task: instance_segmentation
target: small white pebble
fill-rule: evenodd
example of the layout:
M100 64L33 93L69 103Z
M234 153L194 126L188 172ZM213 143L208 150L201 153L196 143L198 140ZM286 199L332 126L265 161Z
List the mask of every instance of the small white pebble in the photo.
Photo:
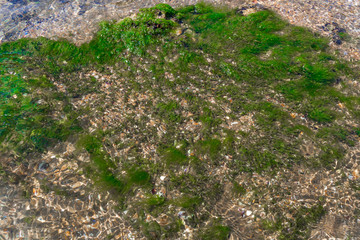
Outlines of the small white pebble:
M167 176L162 176L159 178L163 181L166 177Z

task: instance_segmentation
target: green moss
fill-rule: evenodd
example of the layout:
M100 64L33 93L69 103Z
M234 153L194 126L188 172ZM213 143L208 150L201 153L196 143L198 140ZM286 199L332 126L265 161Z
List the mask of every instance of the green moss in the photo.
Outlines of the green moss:
M343 127L339 126L336 126L332 127L325 127L319 130L317 134L316 135L317 137L325 139L328 141L333 142L336 144L339 142L345 143L350 146L354 146L355 144L355 140L351 133L351 131Z
M176 11L167 4L160 4L148 9L142 9L135 20L127 18L118 23L102 22L100 25L100 30L92 41L79 47L65 40L54 41L43 38L33 39L22 39L15 42L2 44L0 50L0 52L8 51L15 52L26 53L30 55L42 58L43 65L48 72L52 74L59 74L63 72L71 72L79 69L92 63L106 63L113 62L119 58L120 53L127 50L135 54L141 55L145 54L145 47L158 41L158 37L169 33L175 25L175 22L167 19L175 15ZM166 19L158 18L160 12L166 16Z
M318 159L320 162L320 166L323 167L329 168L337 161L339 162L339 166L341 164L341 160L342 160L345 154L345 149L339 146L325 145L324 145L320 147L322 151Z
M156 18L156 17L160 17L165 16L166 19L168 19L174 16L175 16L176 12L177 11L170 6L171 5L160 3L151 8L144 8L139 10L139 15L136 17L139 19L143 19L152 20Z
M271 153L269 150L265 150L265 151L261 149L257 146L252 146L248 148L242 147L239 149L240 153L239 160L235 161L234 163L236 171L236 172L241 171L245 171L254 172L252 171L260 172L273 170L277 168L282 163L278 161L278 160L275 154Z
M320 64L307 64L303 66L304 75L305 77L309 82L313 82L321 84L328 84L334 82L336 74L328 69L328 68Z
M311 119L316 121L320 123L325 123L333 121L333 120L335 117L335 115L329 110L325 108L319 108L321 109L316 109L312 110L309 114L309 116Z
M88 134L90 135L84 135L78 140L77 145L78 148L83 148L91 154L99 152L102 146L102 144L100 140L95 136Z
M344 32L342 32L338 33L338 34L341 40L345 41L349 41L351 38L349 34Z
M180 107L178 103L175 101L171 101L168 103L160 103L157 105L158 111L158 113L165 121L170 122L178 122L181 120L181 116L178 111L179 107Z
M143 233L147 238L147 239L154 240L159 239L161 236L161 228L159 224L155 221L152 221L148 223L147 222L143 222L141 228L141 229Z
M33 216L26 217L22 220L29 225L35 220L36 216L34 214Z
M143 184L149 183L150 177L149 173L143 170L137 169L133 169L128 172L128 173L130 180L130 182L140 185L145 185Z
M322 205L320 204L319 204L309 208L302 207L299 211L296 212L294 221L290 221L290 228L286 229L284 228L281 233L281 234L278 239L305 239L309 237L310 236L311 226L316 223L324 216L326 212Z
M0 60L0 77L1 81L0 88L0 122L2 123L0 127L0 142L5 144L10 144L17 154L27 154L34 151L42 152L59 141L64 141L72 134L80 130L75 115L67 114L62 119L50 117L58 111L65 111L66 107L69 108L69 104L67 99L62 93L57 93L54 86L46 76L40 76L24 77L26 73L26 68L29 64L26 51L15 50L29 41L20 41L20 43L6 44L0 46L0 51L1 55ZM55 103L60 103L57 108L52 107ZM16 74L9 74L13 71ZM18 65L21 61L22 65Z
M230 232L230 228L226 226L218 225L214 225L216 226L211 226L210 228L206 229L204 233L202 234L200 238L204 240L211 240L213 239L224 240L228 239Z
M189 5L181 7L177 9L176 9L178 13L186 14L189 13L193 13L195 10L195 5Z
M288 82L290 83L285 83L278 86L277 89L277 90L283 94L289 99L295 101L300 101L304 98L304 94L299 84L295 82Z
M263 227L267 230L271 232L280 232L278 239L309 239L313 224L315 224L320 221L320 219L324 216L326 212L323 207L321 202L320 202L310 208L305 207L301 207L301 208L297 210L293 209L291 213L293 214L293 218L289 219L279 218L275 221L263 221ZM283 223L286 220L290 224L285 227Z
M233 189L232 189L235 195L238 196L244 195L246 193L246 189L242 186L244 185L238 184L238 183L234 181L233 184Z
M211 129L212 128L218 126L221 122L221 120L217 118L216 112L212 111L211 109L207 107L203 107L203 112L200 117L199 120L204 124L205 128Z
M289 127L285 129L286 132L293 136L297 136L302 132L309 136L315 135L314 134L311 129L310 129L307 127L303 125L298 125L300 124Z
M125 183L117 178L111 173L107 171L104 171L100 173L99 177L101 187L105 187L105 189L114 190L116 190L116 192L124 192L125 189L126 191L126 183Z
M166 149L163 154L163 157L167 165L171 166L172 165L183 165L187 163L188 161L188 159L186 155L181 151L173 147L169 147L171 148Z
M191 211L191 210L194 211L198 205L199 205L204 201L199 197L198 196L194 197L185 196L181 198L176 200L175 203L176 205Z
M219 154L222 145L220 140L216 139L208 139L210 140L200 141L199 144L200 152L203 154L208 154L212 157L214 157Z
M158 18L159 14L164 14L166 18L168 18L175 15L176 11L166 4L159 4L154 7L147 9L141 9L135 20L128 18L118 23L114 23L104 22L100 24L101 29L97 34L94 40L89 43L82 46L82 52L90 53L89 58L93 61L102 63L109 62L113 62L118 59L120 53L121 53L125 50L138 55L144 55L146 51L146 46L157 43L159 37L169 33L176 24L174 21L161 18Z
M150 206L159 206L164 204L165 202L165 198L161 196L155 195L154 196L150 196L146 201L146 203Z
M89 166L87 173L88 177L92 178L96 184L100 185L103 190L114 190L118 192L122 193L130 189L132 187L124 180L122 180L115 176L111 169L115 168L115 165L107 153L102 150L102 142L100 139L101 132L96 132L98 133L92 135L88 134L82 135L78 140L76 145L79 150L84 149L90 154L90 158L92 161L93 165ZM136 180L132 182L141 184L141 181L137 182L138 178L135 177L131 180ZM135 171L135 176L137 173Z
M356 128L353 130L356 135L360 137L360 128Z
M214 12L214 6L208 3L204 2L200 2L198 3L194 6L194 10L196 14L206 14Z
M262 102L258 104L255 107L256 110L260 111L261 114L257 116L258 123L264 126L273 124L276 120L277 121L283 122L289 119L289 115L278 107L268 102Z

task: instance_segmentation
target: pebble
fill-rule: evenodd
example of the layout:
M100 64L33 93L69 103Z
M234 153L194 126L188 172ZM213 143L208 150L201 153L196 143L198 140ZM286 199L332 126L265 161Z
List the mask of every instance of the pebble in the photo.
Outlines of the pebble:
M78 188L82 186L84 184L81 182L77 182L71 186L73 187L71 188Z
M249 210L247 210L245 214L247 215L245 216L248 216L252 215L253 212Z
M178 217L183 218L184 218L184 217L186 213L185 211L179 211L178 213Z

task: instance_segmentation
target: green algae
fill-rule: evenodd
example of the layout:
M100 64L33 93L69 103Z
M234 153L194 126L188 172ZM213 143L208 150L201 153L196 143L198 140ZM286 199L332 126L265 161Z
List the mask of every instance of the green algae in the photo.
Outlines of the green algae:
M165 161L169 166L174 165L182 165L186 164L188 160L186 155L180 150L177 149L173 147L169 147L171 148L166 149L163 155L164 155L164 159Z
M21 54L13 52L2 51L2 55L0 69L1 76L0 101L1 122L0 133L0 141L6 144L11 151L17 155L37 151L42 152L58 141L64 141L72 134L80 130L76 119L76 115L71 112L71 106L64 95L56 91L54 86L47 77L39 75L29 77L25 76L26 67L28 67L26 56L22 50ZM60 104L57 110L63 112L63 116L60 118L51 115L55 113L53 105ZM11 56L10 58L5 56Z
M131 182L138 185L144 185L148 183L149 183L150 177L149 173L146 171L139 169L131 169L128 173L130 181Z
M215 239L224 240L228 239L229 235L231 231L229 227L220 225L214 225L205 230L205 232L199 237L202 239L206 240Z
M282 225L283 220L279 219L273 222L265 221L264 220L263 224L266 230L272 231L280 231L279 239L308 239L310 235L311 228L308 226L317 222L324 216L326 212L320 201L318 204L310 208L304 207L298 210L293 210L292 215L294 216L292 220L288 219L286 220L289 221L289 225L290 226L286 227Z
M91 165L85 168L88 177L93 179L100 189L110 190L126 202L126 198L133 196L135 189L150 190L152 177L162 171L170 175L169 189L176 189L186 196L170 202L194 213L204 204L208 207L215 203L222 190L220 183L208 174L212 168L221 165L225 153L234 157L227 163L230 169L229 178L233 179L243 172L274 173L277 169L295 164L303 164L310 167L331 168L335 161L343 159L346 150L339 143L354 147L354 137L360 131L344 126L339 128L333 124L344 116L334 110L334 103L343 101L353 118L360 119L357 107L360 98L342 93L335 88L339 83L341 76L356 76L349 64L330 54L328 50L328 40L304 28L292 26L270 11L260 11L244 17L236 11L201 3L191 6L175 9L163 3L148 9L141 9L135 19L127 18L118 22L103 22L91 42L78 46L65 40L56 41L43 38L18 40L0 45L0 73L1 77L0 94L0 139L1 147L17 155L30 153L34 151L43 152L60 142L64 142L71 136L76 136L78 151L85 151L90 155ZM89 133L77 119L78 114L71 106L70 99L96 91L97 80L93 78L85 80L71 82L78 72L93 69L105 72L108 66L129 69L126 78L134 91L152 90L153 83L168 87L153 90L153 94L162 98L153 108L155 115L166 124L168 133L161 140L158 152L162 161L159 165L134 157L142 166L134 169L132 161L121 166L127 174L121 174L118 163L104 149L106 134ZM320 207L299 209L288 233L281 226L281 222L269 223L266 228L280 232L283 239L306 236L310 224L318 221L325 212ZM226 130L225 139L220 139L224 113L221 105L230 104L232 114L228 114L234 120L241 114L254 113L254 118L262 136L255 138L244 132ZM193 119L202 123L201 139L196 141L192 138L184 140L184 136L177 133L177 126L184 123L183 109L177 100L165 98L167 89L176 96L189 102L189 111L193 113ZM306 159L300 154L298 143L293 139L303 133L311 139L315 138L319 140L318 146L321 151L319 157ZM174 226L166 230L155 222L143 223L140 227L149 239L155 239L161 236L175 236L182 226L174 220ZM278 94L291 109L308 117L308 121L320 125L321 129L316 133L308 127L291 118L287 111L268 100ZM170 203L164 196L149 195L139 211L155 213L163 211ZM230 232L229 228L216 223L201 230L200 239L227 239ZM134 80L135 72L142 62L140 58L148 60L151 64L146 82L141 84ZM185 91L190 85L200 89L198 94L213 93L218 104L212 104L192 91ZM53 84L53 80L62 82L70 88L67 93L59 93ZM233 181L234 194L240 196L246 193L246 188ZM181 27L180 23L187 24L188 28L179 36L173 33L175 29ZM194 219L194 226L202 228L202 221L206 221L209 217ZM193 168L193 172L173 173L187 166ZM177 77L171 81L164 77L166 71ZM179 149L170 143L186 141ZM50 117L57 112L64 113L62 117ZM194 156L187 156L188 150L193 150ZM70 75L64 80L60 77L65 74ZM211 76L200 69L207 69ZM58 102L60 107L53 109ZM176 60L168 61L172 56Z

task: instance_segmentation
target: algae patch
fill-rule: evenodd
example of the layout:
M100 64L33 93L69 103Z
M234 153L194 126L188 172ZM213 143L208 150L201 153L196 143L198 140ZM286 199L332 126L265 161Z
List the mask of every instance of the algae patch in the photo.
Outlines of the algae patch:
M264 190L236 182L245 174L263 174L271 177L283 170L298 166L323 170L342 166L347 151L356 144L359 133L359 99L357 91L342 80L360 77L354 66L329 54L328 40L303 28L294 26L280 19L274 12L263 10L245 16L233 9L219 8L203 3L176 9L163 3L141 11L134 19L127 18L118 22L103 22L91 42L78 46L64 40L56 41L43 38L19 40L0 44L0 122L0 148L15 157L18 162L25 161L27 155L44 153L60 142L71 141L76 142L78 156L82 154L89 157L90 163L81 165L86 176L91 179L99 191L109 191L121 209L132 213L125 216L127 222L139 235L152 239L182 237L185 227L191 227L195 239L226 239L231 234L239 234L236 226L221 218L219 202L229 198L242 199L253 192L260 200ZM288 209L294 217L287 231L281 223L286 220L270 206L267 214L277 216L276 222L263 221L262 229L280 234L284 239L290 235L297 239L308 236L311 225L319 221L326 211L321 205ZM233 191L226 190L227 182L233 187ZM258 214L254 219L267 218ZM254 233L255 238L260 236L259 232Z

